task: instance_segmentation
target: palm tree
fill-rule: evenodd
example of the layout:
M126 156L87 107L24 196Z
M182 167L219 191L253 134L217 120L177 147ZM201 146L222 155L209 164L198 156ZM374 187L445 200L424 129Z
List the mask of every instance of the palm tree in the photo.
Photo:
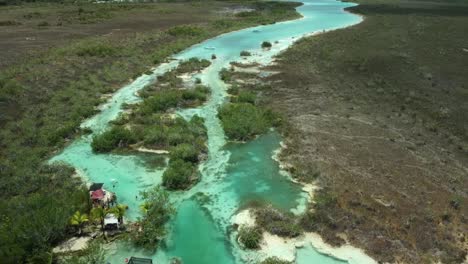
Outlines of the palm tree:
M144 202L144 203L140 205L140 210L141 210L143 214L147 214L148 211L151 205L149 202Z
M114 213L118 218L120 224L123 224L123 218L125 215L128 208L128 206L124 204L118 204L118 205L114 207L111 209L112 213Z
M80 236L82 232L82 228L83 224L89 221L88 215L86 214L82 214L78 211L76 211L73 215L70 220L70 224L78 227L78 233Z
M108 214L108 210L102 207L95 207L91 209L91 216L93 220L99 220L101 225L101 230L104 230L104 219L107 214Z

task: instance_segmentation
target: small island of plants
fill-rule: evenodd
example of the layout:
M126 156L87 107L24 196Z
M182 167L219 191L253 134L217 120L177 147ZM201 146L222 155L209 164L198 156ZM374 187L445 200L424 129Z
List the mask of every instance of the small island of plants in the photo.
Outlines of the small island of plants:
M257 91L260 87L255 87L253 88L244 86L240 87L235 81L235 74L243 74L241 73L236 73L232 70L222 69L220 72L220 79L232 85L228 91L231 96L229 102L221 106L218 112L218 117L220 118L222 125L227 137L231 140L238 141L246 141L254 138L255 136L266 133L270 128L279 126L281 123L281 118L271 110L262 106L257 103Z
M117 151L122 152L137 151L142 148L158 151L168 151L170 160L167 169L164 173L162 185L168 189L172 190L188 188L198 180L196 165L205 155L207 150L205 144L207 137L203 119L197 116L192 117L190 121L173 115L174 110L178 108L195 107L205 102L210 92L209 88L195 82L189 88L178 75L200 71L210 65L210 61L193 58L182 62L177 68L158 77L158 81L154 84L144 88L139 95L144 99L140 104L126 106L129 108L127 112L120 115L118 119L113 122L113 126L107 131L93 137L92 148L95 152L104 152Z

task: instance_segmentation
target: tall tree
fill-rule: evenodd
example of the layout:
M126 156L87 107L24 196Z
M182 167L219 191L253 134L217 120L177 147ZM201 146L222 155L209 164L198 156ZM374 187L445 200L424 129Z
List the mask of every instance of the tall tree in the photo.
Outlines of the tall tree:
M91 216L94 221L98 220L100 221L101 229L102 230L104 230L104 220L105 216L110 212L108 210L102 207L94 207L91 211Z
M78 230L78 234L81 235L83 225L89 221L88 215L86 214L81 214L80 211L76 211L73 215L70 220L70 224L74 226L77 226Z
M110 212L115 214L118 218L119 223L122 224L123 224L123 218L127 212L128 206L124 204L119 204L111 209L110 208Z

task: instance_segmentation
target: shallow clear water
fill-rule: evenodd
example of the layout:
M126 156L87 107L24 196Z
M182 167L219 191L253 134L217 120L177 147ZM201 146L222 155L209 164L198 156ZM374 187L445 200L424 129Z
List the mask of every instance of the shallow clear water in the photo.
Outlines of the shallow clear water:
M272 159L273 151L279 147L280 138L278 134L272 132L246 144L226 144L225 136L217 116L217 109L226 99L226 86L219 78L218 74L222 67L227 67L230 61L241 60L239 55L241 50L249 50L255 55L250 58L264 64L270 62L272 57L292 44L297 39L310 33L344 27L360 22L360 17L344 12L343 8L354 5L330 0L305 0L303 5L297 9L305 17L298 20L251 28L225 34L191 47L174 57L180 60L195 57L210 59L212 54L216 54L217 58L204 72L199 75L203 83L211 87L212 95L206 104L196 109L181 110L178 114L188 118L196 113L204 118L208 133L208 159L200 165L201 181L188 192L173 193L172 197L177 205L177 214L169 225L170 231L164 245L159 248L156 254L150 255L123 243L117 244L109 256L109 263L123 263L124 259L133 255L151 257L158 263L167 263L170 258L176 256L181 258L184 263L194 264L225 263L243 263L242 259L246 257L252 258L259 257L253 252L245 252L239 249L229 230L231 218L243 204L253 201L266 201L286 210L303 209L307 199L300 186L291 182L285 174L280 172L278 164ZM51 161L64 161L74 166L91 181L104 182L107 188L116 192L120 203L128 204L130 208L128 217L133 220L138 216L139 192L150 186L158 184L161 180L162 170L147 169L139 156L125 155L93 154L90 147L90 137L83 137L69 146ZM107 104L103 106L101 113L83 123L82 126L91 127L96 134L107 128L108 122L116 118L121 111L121 103L138 101L135 92L156 79L156 76L176 66L179 61L173 61L155 69L153 74L142 76L129 85L119 90ZM298 252L297 263L343 263L335 259L318 253L312 247ZM270 51L260 51L260 45L264 41L277 42ZM209 197L209 202L201 204L194 196L200 192ZM214 50L205 48L214 46Z
M228 184L227 189L223 192L232 192L232 199L238 199L240 205L251 202L267 202L278 208L286 210L297 207L300 202L305 198L302 194L300 186L294 183L287 177L281 173L277 162L271 158L275 150L279 148L280 135L272 132L246 144L233 144L228 146L227 150L231 153L226 172L228 176L226 180Z

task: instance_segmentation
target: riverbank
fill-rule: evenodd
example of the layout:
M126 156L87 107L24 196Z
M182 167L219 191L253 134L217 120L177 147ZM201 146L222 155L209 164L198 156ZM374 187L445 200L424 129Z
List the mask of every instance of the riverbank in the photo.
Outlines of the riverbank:
M368 256L360 249L353 247L348 244L337 247L333 247L324 241L319 234L311 232L306 232L298 237L290 238L286 238L271 234L267 232L263 232L262 237L258 251L262 258L275 257L279 259L293 263L295 263L299 250L312 247L322 254L327 255L346 262L350 264L375 264L377 262ZM232 223L240 227L255 227L257 224L255 218L255 213L252 212L252 209L246 209L233 216Z
M465 234L467 209L465 192L468 182L465 176L468 168L466 130L466 99L464 85L467 81L462 69L467 68L467 54L463 49L466 38L463 28L466 23L467 6L462 3L421 2L411 1L394 4L384 1L360 1L360 6L349 8L350 12L365 15L363 23L344 29L340 29L300 40L278 57L275 66L265 69L282 73L261 80L270 84L272 88L262 92L263 103L283 113L289 124L282 129L287 148L281 153L281 160L290 165L290 172L302 181L316 181L321 188L317 195L331 198L326 206L310 205L317 216L311 218L311 228L333 245L343 243L343 236L350 243L363 249L378 261L405 263L463 263L468 247Z

